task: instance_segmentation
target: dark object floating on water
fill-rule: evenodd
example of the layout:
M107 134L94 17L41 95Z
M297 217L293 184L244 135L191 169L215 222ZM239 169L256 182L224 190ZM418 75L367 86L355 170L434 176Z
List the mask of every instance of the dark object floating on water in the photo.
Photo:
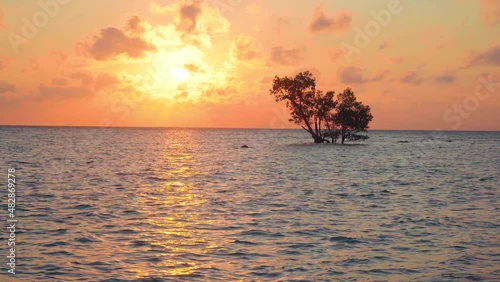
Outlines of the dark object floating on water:
M250 147L246 145L242 145L241 148L248 148Z
M398 143L409 143L409 141L398 141Z
M446 142L453 142L453 140L446 140Z

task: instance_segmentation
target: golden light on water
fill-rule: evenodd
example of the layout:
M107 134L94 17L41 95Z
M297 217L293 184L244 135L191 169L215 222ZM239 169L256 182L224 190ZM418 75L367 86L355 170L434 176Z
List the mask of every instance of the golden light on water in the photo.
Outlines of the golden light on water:
M170 143L166 146L171 153L162 155L168 168L163 173L163 178L172 180L159 184L158 188L144 192L140 198L141 206L152 206L156 208L143 209L144 216L149 227L145 233L150 233L148 241L150 247L159 251L157 255L159 261L157 270L167 276L177 277L190 275L199 270L200 266L189 257L201 255L219 247L214 238L209 238L207 233L195 226L210 225L209 219L199 217L202 212L201 207L208 201L204 197L203 189L183 180L202 173L197 169L198 165L194 156L188 153L191 148L179 143ZM150 277L150 271L139 268L135 270L137 278ZM182 79L189 75L185 69L175 69L173 73Z

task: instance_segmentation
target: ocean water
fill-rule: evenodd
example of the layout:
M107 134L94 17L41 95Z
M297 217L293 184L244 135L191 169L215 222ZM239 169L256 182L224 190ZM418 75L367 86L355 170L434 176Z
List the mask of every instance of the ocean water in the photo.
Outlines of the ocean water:
M20 281L292 281L429 281L500 280L500 233L499 212L500 132L447 132L440 134L422 131L372 131L368 141L349 145L315 145L304 130L165 129L118 129L35 127L0 127L0 165L6 187L8 167L16 167L16 219L16 278ZM1 231L2 268L0 281L9 281L6 264L8 232ZM5 204L0 218L6 226L7 213ZM3 197L6 204L7 192L4 188ZM251 148L240 148L244 143Z

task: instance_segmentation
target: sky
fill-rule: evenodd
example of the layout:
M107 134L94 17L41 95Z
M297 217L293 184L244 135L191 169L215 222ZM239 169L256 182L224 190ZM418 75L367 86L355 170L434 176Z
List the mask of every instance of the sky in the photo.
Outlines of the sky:
M316 78L318 90L340 92L350 86L360 101L371 106L373 117L371 129L430 130L500 130L500 0L327 0L321 1L283 0L190 0L186 1L80 0L44 0L30 1L0 0L0 125L123 126L176 127L292 128L285 103L276 103L269 93L274 76L293 76L301 71L310 70Z

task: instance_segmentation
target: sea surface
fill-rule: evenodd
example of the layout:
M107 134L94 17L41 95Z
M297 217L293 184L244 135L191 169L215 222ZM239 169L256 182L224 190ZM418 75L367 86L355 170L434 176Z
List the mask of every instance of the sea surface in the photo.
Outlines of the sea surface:
M452 281L479 280L500 281L500 132L371 131L369 140L349 145L312 144L312 139L303 130L90 128L36 127L0 127L0 164L3 186L7 187L7 168L16 168L16 270L15 281L356 281ZM11 281L6 264L8 230L1 228L0 281ZM4 187L1 219L7 226L7 191Z

